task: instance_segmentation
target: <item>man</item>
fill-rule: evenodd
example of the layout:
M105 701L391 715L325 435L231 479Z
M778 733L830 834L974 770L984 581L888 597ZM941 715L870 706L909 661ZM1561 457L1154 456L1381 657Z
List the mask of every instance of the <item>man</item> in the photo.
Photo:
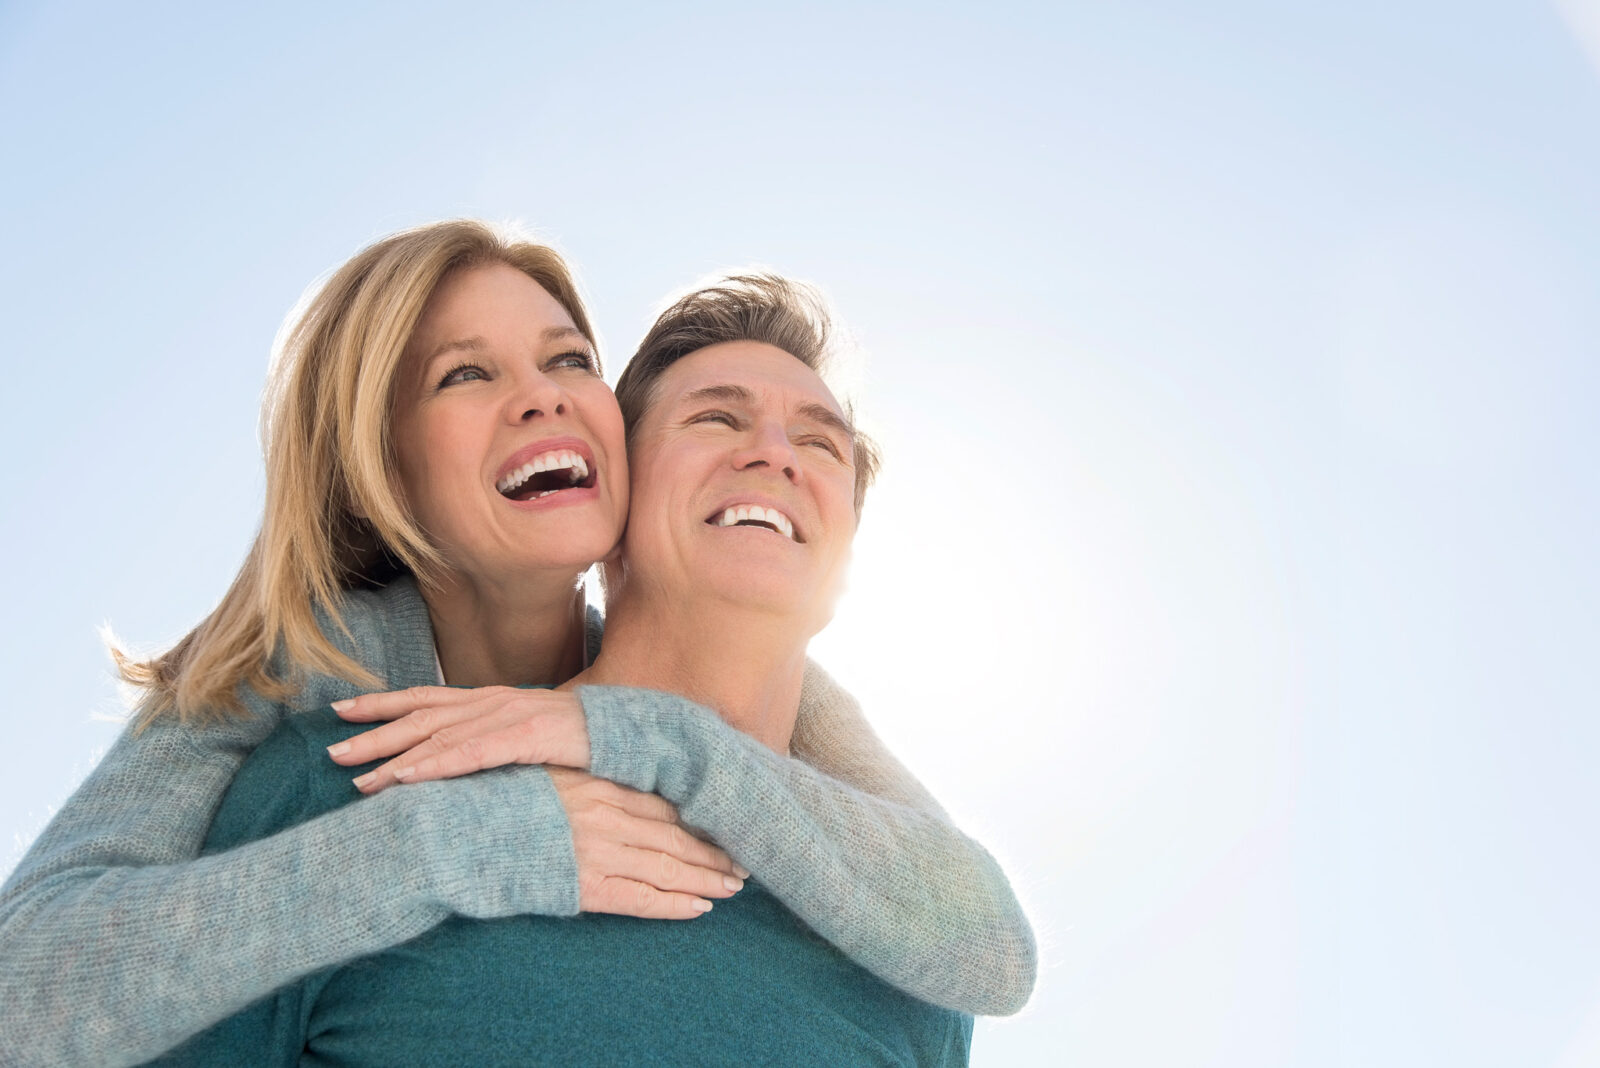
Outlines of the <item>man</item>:
M813 296L781 279L756 275L691 293L660 318L617 387L629 435L633 503L622 552L607 570L609 613L604 646L590 667L562 688L594 683L666 690L690 697L771 751L722 758L748 765L748 819L783 828L785 806L761 795L764 763L781 761L793 747L808 640L831 618L875 456L817 371L827 347L826 320ZM291 1061L309 1045L320 1062L363 1063L965 1064L972 1018L913 999L872 975L820 939L755 881L690 925L591 914L570 918L522 917L484 922L453 918L411 943L304 980L174 1051L179 1063L274 1054ZM695 783L639 782L631 769L594 768L595 773L674 796L686 819L696 819ZM603 749L646 754L658 743L654 725L610 718L602 708L587 722L591 735L627 721L637 744ZM807 854L837 846L796 833L791 848L795 879L824 864ZM256 803L234 790L216 827L238 826L234 813ZM872 908L857 886L839 886L839 908ZM345 784L348 771L330 765L310 772ZM325 807L351 798L328 792ZM775 886L786 874L761 872Z

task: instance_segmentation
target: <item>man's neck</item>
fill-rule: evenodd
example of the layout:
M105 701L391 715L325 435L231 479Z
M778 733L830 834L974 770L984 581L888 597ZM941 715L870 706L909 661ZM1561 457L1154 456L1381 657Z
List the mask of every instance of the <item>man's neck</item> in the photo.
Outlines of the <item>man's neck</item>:
M449 685L462 686L556 684L574 676L583 667L585 602L582 585L571 575L561 575L514 582L474 584L458 577L436 589L424 589L442 673Z
M608 612L604 643L596 662L572 684L620 685L662 690L680 695L716 711L729 724L781 754L787 754L798 711L807 637L797 634L791 620L712 607L624 599Z

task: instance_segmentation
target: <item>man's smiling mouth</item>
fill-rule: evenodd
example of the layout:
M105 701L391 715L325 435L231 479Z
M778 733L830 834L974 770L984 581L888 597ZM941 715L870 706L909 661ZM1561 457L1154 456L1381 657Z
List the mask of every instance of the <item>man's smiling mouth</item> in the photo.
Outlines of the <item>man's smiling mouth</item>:
M739 526L757 526L776 532L793 541L800 541L795 535L792 520L776 509L755 505L740 505L727 507L719 514L709 518L707 522L718 527Z
M595 478L583 457L575 451L562 449L540 454L522 466L508 473L497 482L496 488L503 496L515 501L526 501L541 498L560 491L575 488L592 488L595 484Z

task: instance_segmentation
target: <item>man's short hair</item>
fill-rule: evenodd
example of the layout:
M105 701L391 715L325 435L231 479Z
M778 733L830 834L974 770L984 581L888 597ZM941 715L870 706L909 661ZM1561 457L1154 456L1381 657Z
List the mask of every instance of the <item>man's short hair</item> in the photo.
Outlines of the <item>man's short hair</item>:
M644 415L657 402L659 377L676 361L712 345L740 341L760 342L782 349L823 378L834 353L833 325L824 299L816 287L768 273L732 274L684 295L660 314L617 382L615 393L622 412L629 446ZM857 428L852 402L841 397L845 419L851 428L855 477L854 505L859 519L866 491L881 464L877 446Z

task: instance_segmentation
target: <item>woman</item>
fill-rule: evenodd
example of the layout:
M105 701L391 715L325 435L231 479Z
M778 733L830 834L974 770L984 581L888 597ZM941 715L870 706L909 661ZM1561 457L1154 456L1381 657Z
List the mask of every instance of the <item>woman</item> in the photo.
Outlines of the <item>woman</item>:
M333 275L288 337L269 401L268 498L261 535L220 607L165 657L126 672L150 688L136 729L127 732L24 857L0 897L0 1000L8 1006L0 1060L19 1063L130 1063L147 1057L299 975L408 940L452 914L478 918L620 907L605 890L644 884L656 894L622 894L640 915L689 918L737 883L727 855L672 831L670 816L615 788L610 803L626 815L587 823L547 775L473 776L400 788L228 853L196 858L216 803L243 759L293 708L353 698L363 691L449 682L556 683L583 664L584 614L577 576L617 542L625 513L626 475L616 405L597 374L590 326L564 264L547 248L505 241L475 222L426 226L374 244ZM466 465L436 467L399 432L402 389L423 409L456 384L453 365L434 380L407 377L407 346L431 296L466 265L506 264L538 284L541 326L516 353L513 394L480 413L494 432L463 418L458 432L499 440L549 423L566 442L541 470L500 496L512 514L488 518L493 482L468 488ZM466 354L484 344L492 320L442 338L423 358ZM878 951L895 955L908 916L884 913ZM407 466L434 495L410 508L398 492ZM926 796L887 762L873 768L902 796ZM471 531L460 563L439 548L452 529ZM499 480L514 459L510 452L476 475ZM971 969L969 947L951 947L950 969ZM663 854L678 860L674 878L658 876ZM659 694L656 712L683 704Z

